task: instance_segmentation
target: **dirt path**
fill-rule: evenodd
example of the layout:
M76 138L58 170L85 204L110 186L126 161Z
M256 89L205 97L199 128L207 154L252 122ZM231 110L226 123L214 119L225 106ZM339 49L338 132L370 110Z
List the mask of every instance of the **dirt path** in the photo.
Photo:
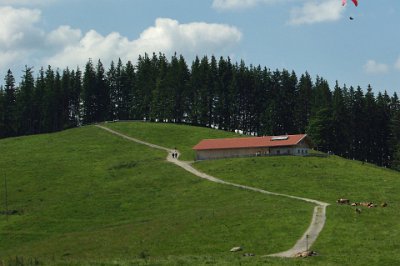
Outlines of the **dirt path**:
M193 167L190 163L182 161L172 157L172 153L177 151L139 140L100 125L95 125L98 127L111 133L119 136L125 139L132 141L158 149L164 150L168 152L167 160L179 166L189 172L199 177L213 182L253 191L265 194L290 198L293 199L315 204L313 215L309 227L303 235L292 248L286 251L274 254L267 255L267 256L286 257L291 257L300 252L306 251L307 247L310 248L317 238L324 226L326 218L326 208L329 204L324 202L306 198L272 192L257 188L252 187L229 182L219 179L199 171Z

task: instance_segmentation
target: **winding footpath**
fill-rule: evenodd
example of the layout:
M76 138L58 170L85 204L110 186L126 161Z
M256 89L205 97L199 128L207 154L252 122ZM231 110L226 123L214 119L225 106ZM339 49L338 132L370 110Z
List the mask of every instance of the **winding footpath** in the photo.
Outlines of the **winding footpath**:
M321 201L279 193L272 192L257 188L252 187L229 182L219 179L199 171L193 167L189 162L185 162L172 157L172 152L178 152L178 158L180 153L177 151L143 141L126 135L108 128L100 125L95 126L120 137L135 142L168 152L167 161L172 163L201 178L217 183L231 186L260 193L276 196L284 197L307 202L316 205L313 214L310 225L303 235L291 249L279 253L267 255L265 256L286 257L293 257L297 254L304 251L308 248L310 248L317 238L324 226L326 218L326 208L329 204Z

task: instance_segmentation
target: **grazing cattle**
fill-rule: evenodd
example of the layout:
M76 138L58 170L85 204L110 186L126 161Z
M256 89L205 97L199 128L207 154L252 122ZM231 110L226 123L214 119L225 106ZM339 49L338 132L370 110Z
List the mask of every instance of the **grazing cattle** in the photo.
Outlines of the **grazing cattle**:
M374 202L360 202L359 205L362 206L370 208L374 207L376 206L372 203Z
M314 256L319 255L314 251L305 251L297 253L293 256L295 257L300 258L310 257L308 256Z
M387 203L385 202L384 201L381 205L381 207L387 207Z
M350 204L350 200L348 199L341 198L337 200L337 203L342 204Z
M361 209L357 208L355 210L357 214L360 214L361 213Z
M351 203L351 206L358 206L359 205L356 201L355 203Z
M242 247L238 246L237 247L233 247L230 251L231 252L237 252L242 250Z

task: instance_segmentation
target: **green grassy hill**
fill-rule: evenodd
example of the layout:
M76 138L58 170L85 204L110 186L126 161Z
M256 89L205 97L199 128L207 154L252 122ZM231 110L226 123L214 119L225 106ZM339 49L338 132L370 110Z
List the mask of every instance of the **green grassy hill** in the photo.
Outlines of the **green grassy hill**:
M400 263L400 256L396 254L400 243L399 206L400 173L332 156L328 158L298 157L271 157L219 160L195 163L195 167L222 179L266 189L271 191L307 197L332 203L327 210L327 224L314 247L321 255L307 260L249 257L228 253L231 247L241 245L244 251L262 255L283 251L291 247L307 228L314 205L290 199L259 194L202 180L165 161L166 153L127 141L93 126L89 126L58 133L0 140L0 175L3 184L3 174L7 175L9 209L18 211L18 215L0 216L0 259L7 263L38 261L47 264L78 264L209 265L263 265L394 265ZM111 123L106 126L140 139L170 148L178 148L182 153L181 159L192 160L194 155L191 149L200 139L232 136L234 134L210 129L168 124L136 123ZM389 202L388 208L363 209L358 216L350 206L338 206L333 203L338 197L347 197L355 201ZM1 186L0 208L4 211L4 185Z

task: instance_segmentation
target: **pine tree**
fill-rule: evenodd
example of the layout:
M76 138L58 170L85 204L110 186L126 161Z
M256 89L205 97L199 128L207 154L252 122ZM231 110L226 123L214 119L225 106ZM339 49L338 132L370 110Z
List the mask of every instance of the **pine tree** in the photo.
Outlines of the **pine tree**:
M267 102L264 78L262 69L260 65L257 67L251 69L250 74L250 81L252 85L253 90L252 91L252 95L250 95L251 99L251 111L250 109L251 117L249 127L250 132L258 135L262 134L262 119L264 111L267 106Z
M98 101L96 93L96 73L93 66L91 59L86 63L83 79L83 88L82 86L83 92L82 91L83 96L82 98L83 100L83 124L89 124L95 122L97 117L98 109Z
M114 61L112 61L109 69L106 74L106 83L109 91L110 103L109 110L109 114L110 120L114 120L118 119L119 115L119 108L121 96L120 89L121 91L120 80L120 76L122 68L122 63L120 59L119 58L118 66L119 67L115 68L114 63Z
M198 125L200 123L200 119L201 113L205 114L204 107L204 103L202 106L202 101L201 97L201 93L200 86L201 88L200 71L200 61L197 55L195 59L192 63L191 68L191 75L189 83L189 93L187 101L188 105L187 104L188 116L188 122L194 125Z
M349 119L348 114L348 110L346 107L346 103L343 90L339 86L337 81L336 83L332 98L332 130L331 134L332 142L332 148L335 154L342 156L349 157L349 148L350 144L349 137L349 125L348 123Z
M378 125L377 110L376 100L372 91L372 87L369 85L367 89L367 93L365 95L365 104L363 112L368 126L364 129L366 134L365 135L365 143L364 141L365 147L364 151L365 159L369 162L377 163L376 157L378 153L379 155L379 150L377 140L379 137L378 131L379 131Z
M390 106L390 123L389 127L390 127L389 149L389 153L388 158L390 166L394 169L400 171L400 100L395 92L391 99Z
M154 53L151 60L146 53L143 57L139 56L137 65L136 78L136 84L135 89L133 93L132 104L132 118L136 120L140 120L145 119L150 120L150 108L152 99L152 92L153 88L155 88L158 75L158 60L156 55Z
M64 105L63 102L63 90L61 80L61 76L58 70L56 70L54 78L53 90L52 109L54 110L52 113L52 132L62 130L64 125L63 116Z
M96 65L95 82L95 90L94 92L97 103L98 108L97 108L95 116L95 122L99 122L109 120L111 120L110 109L111 106L110 101L110 93L107 84L105 74L105 70L101 60L98 60L97 67Z
M312 90L313 86L312 81L310 76L307 72L301 76L298 84L296 93L295 112L295 121L297 129L299 133L305 132L306 128L309 123L309 120L311 116L312 94Z
M236 95L235 100L234 119L235 123L234 128L242 131L246 134L249 130L249 107L250 103L249 100L251 93L252 88L250 83L248 79L248 73L249 71L243 60L241 60L240 64L235 66L236 71L234 77L234 83L231 84L235 86L233 90L234 90Z
M273 85L272 80L272 76L271 72L268 68L264 68L261 74L262 86L263 90L261 100L263 104L263 106L261 110L260 119L261 120L260 125L260 129L258 133L260 135L269 135L271 131L270 113L271 109L270 107L272 94L271 89Z
M185 120L184 116L187 112L185 101L186 97L188 94L188 84L190 76L189 70L185 60L181 54L179 60L171 59L171 68L172 74L176 73L175 74L176 76L173 83L173 87L175 98L173 112L173 121L179 123Z
M376 163L381 166L390 166L389 158L390 154L389 148L390 150L390 134L391 136L390 128L391 114L390 107L391 101L386 91L383 93L385 94L379 93L376 99L377 110L376 117L376 126L377 134L376 143L377 151L375 159L374 157Z
M292 134L296 133L297 129L295 125L295 113L296 95L296 91L298 80L296 75L294 71L290 73L286 70L282 71L281 80L282 85L281 88L282 92L281 93L281 99L280 108L281 115L282 133L287 134L287 133Z
M45 103L45 73L43 68L39 69L39 74L35 82L35 90L33 96L33 118L34 116L33 124L34 132L35 134L45 132L44 127L44 120L47 103Z
M170 98L173 97L170 93L169 88L168 73L169 69L168 62L164 54L160 54L158 57L158 74L155 86L152 90L151 103L151 109L150 116L152 120L163 122L169 117L170 117L169 113L171 109L171 102Z
M5 132L4 115L4 102L5 98L4 94L4 90L2 86L0 86L0 138L4 138L5 136Z
M4 136L6 137L17 136L17 114L16 95L15 80L13 74L9 68L5 77L4 96L3 102L4 116Z
M322 151L326 152L330 152L334 151L334 147L332 144L332 135L331 135L333 127L332 114L332 107L327 107L319 110L315 116L310 119L310 123L307 129L307 133L312 139L316 149Z
M231 131L232 110L233 100L235 96L231 91L232 86L231 85L233 77L233 67L229 57L225 61L225 59L221 57L218 63L218 71L217 75L218 79L216 87L215 106L215 122L218 128L224 130Z
M312 115L315 115L319 110L329 108L331 107L332 97L328 82L324 79L321 77L317 76L313 90L312 96L313 98L313 102L311 107L311 111Z
M19 87L19 91L17 99L17 120L19 121L18 126L18 134L21 135L34 134L33 122L34 118L33 117L33 102L34 84L34 80L32 72L32 69L25 66L24 74L23 74L21 83Z
M51 67L52 66L48 66L47 70L45 71L43 83L44 87L43 94L44 103L43 108L43 123L42 132L52 132L56 130L56 126L55 122L57 115L57 99L56 101L57 96L55 90L55 74Z
M79 68L77 68L76 72L72 71L71 76L71 89L69 101L69 117L70 125L73 126L79 126L81 123L82 117L81 104L82 82L82 74Z
M73 85L74 73L69 70L69 68L67 68L63 70L61 78L61 91L60 100L62 107L61 112L61 116L60 118L62 123L61 127L62 129L66 129L70 128L74 125L74 121L71 117L71 103L73 95Z
M287 133L284 127L283 121L283 117L282 108L286 108L283 105L284 100L283 99L282 80L281 73L277 68L271 75L270 85L267 90L268 104L266 111L265 117L268 122L266 124L266 135L281 135Z
M366 158L365 153L366 155L366 151L367 127L368 127L366 117L364 113L365 109L365 103L364 94L361 88L358 86L354 93L352 104L350 109L350 113L352 114L350 122L352 126L351 127L351 133L350 131L352 141L352 145L354 150L353 154L353 158L355 159L364 161Z
M199 66L197 70L196 75L192 75L193 82L192 85L198 87L199 105L198 104L199 120L199 125L210 127L212 122L213 110L213 97L214 95L213 88L210 83L210 66L208 57L204 56L201 60Z
M119 109L120 119L131 119L135 117L131 114L133 107L134 96L137 90L135 69L131 61L128 61L125 66L124 70L121 75L122 76L121 83L121 103L120 101L121 108Z
M396 111L391 119L390 127L391 131L390 141L389 158L388 158L390 162L391 168L400 171L400 111Z

